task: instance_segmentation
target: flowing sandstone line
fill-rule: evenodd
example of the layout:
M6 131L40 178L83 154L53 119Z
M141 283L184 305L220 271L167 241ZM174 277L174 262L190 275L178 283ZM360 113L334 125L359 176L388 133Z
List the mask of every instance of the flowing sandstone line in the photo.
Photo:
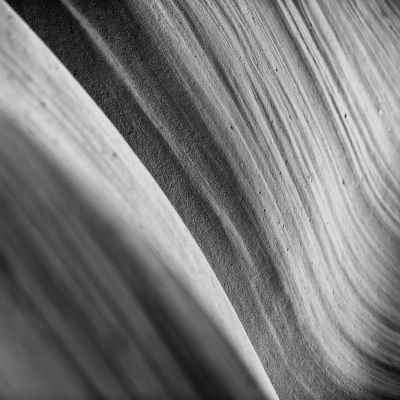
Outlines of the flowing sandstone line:
M164 259L167 266L186 286L206 310L240 356L265 396L272 399L277 397L232 307L204 256L177 214L156 183L110 122L54 56L10 8L1 2L0 25L0 107L13 121L21 121L36 143L61 163L74 176L80 177L88 188L95 187L102 193L97 200L123 212L123 220L118 222L119 228L129 235L139 236L151 243L157 254Z
M120 229L120 212L98 199L102 192L87 186L84 180L62 168L64 163L34 145L24 126L18 126L0 113L0 219L1 279L0 372L1 376L0 393L4 399L220 399L266 399L244 365L185 287L172 274L163 255L157 254L143 242L140 232L128 234Z
M64 0L57 2L10 3L63 62L116 126L167 195L201 248L233 304L265 368L281 399L399 398L400 388L400 131L400 11L398 1L360 0L356 1L176 0L103 2L99 4Z

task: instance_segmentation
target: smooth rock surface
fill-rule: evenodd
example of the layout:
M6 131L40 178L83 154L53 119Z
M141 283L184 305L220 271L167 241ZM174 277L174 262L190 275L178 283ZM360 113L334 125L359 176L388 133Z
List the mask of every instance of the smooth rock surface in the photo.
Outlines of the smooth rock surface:
M51 2L9 2L47 44L104 111L160 185L194 237L223 286L280 398L293 399L400 398L400 111L400 10L398 1L293 1L238 0L202 1L159 0L155 1L88 2L64 0Z
M152 250L162 259L164 267L169 269L206 311L245 366L252 379L256 381L255 385L266 398L277 398L274 390L230 302L201 251L178 215L155 181L115 128L65 68L31 30L4 2L0 2L0 110L12 122L22 126L22 131L30 136L36 146L59 163L64 171L80 182L79 186L95 192L95 206L101 204L107 213L117 209L114 221L120 231L129 237L138 238L151 245ZM43 381L44 376L37 373L36 388L51 397ZM7 380L14 376L11 388L18 386L19 380L24 381L24 376L9 370ZM0 382L0 390L8 385ZM9 318L6 313L1 317ZM27 371L33 366L28 364ZM51 358L46 361L51 364Z
M141 233L123 229L121 210L101 200L99 188L90 187L63 162L36 144L26 126L14 122L0 111L0 216L2 223L0 227L0 322L0 393L2 399L122 399L227 399L234 400L251 399L258 400L267 399L245 365L192 295L185 282L175 278L164 254L154 252L153 244L144 242Z

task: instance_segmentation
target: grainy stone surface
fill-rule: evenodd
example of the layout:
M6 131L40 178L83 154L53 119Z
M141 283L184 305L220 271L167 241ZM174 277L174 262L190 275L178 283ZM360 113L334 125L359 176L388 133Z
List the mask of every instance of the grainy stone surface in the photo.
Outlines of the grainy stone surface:
M400 398L400 280L399 269L400 245L400 112L400 9L397 1L244 1L195 1L163 0L153 1L89 2L64 0L57 2L9 2L55 53L108 116L162 188L202 250L231 301L280 399Z
M71 174L64 164L35 144L26 132L26 127L19 126L0 112L0 205L1 290L0 295L0 349L1 397L5 399L229 399L265 399L258 385L219 330L194 299L187 287L174 277L163 256L155 253L138 232L128 234L119 225L121 211L96 200L99 193L83 184L79 176Z
M111 214L118 231L134 242L139 239L145 242L162 261L162 267L168 269L185 287L206 312L238 356L239 363L245 363L244 373L250 375L256 389L256 398L262 395L272 399L276 397L268 378L232 306L204 256L174 209L154 180L107 118L51 52L8 6L0 2L0 111L11 121L19 126L14 135L26 134L43 153L50 155L54 163L79 184L80 191L84 188L96 208L100 205L107 215ZM2 397L8 399L22 398L61 399L70 397L69 390L80 398L80 384L74 392L68 373L62 386L63 362L52 355L52 347L46 349L46 343L35 336L36 326L30 327L29 323L11 307L4 309L0 317L7 336L1 344L3 350L0 391ZM97 368L95 359L88 353L81 356L85 361L85 373L77 367L77 375L83 374L84 386L90 396L95 395L118 399L121 387L107 386L100 376L106 366ZM120 370L122 375L136 373L136 382L151 393L150 398L157 398L145 372L141 377L140 356L136 354L136 372L127 364L127 371ZM4 152L21 164L19 173L28 180L31 172L26 163L9 145ZM179 379L167 379L169 387L168 396L186 399L184 387L179 391ZM13 235L24 234L12 226L12 218L5 222L7 212L4 208L3 228L13 230ZM41 229L34 224L46 224L46 211L42 216L45 220L40 222L40 205L30 230ZM154 346L153 361L163 362L162 352ZM0 236L2 252L7 250L7 234ZM210 341L207 348L218 358L218 347ZM14 202L1 184L5 204ZM203 393L197 382L196 390L201 397L211 395L210 388ZM201 354L203 350L183 344L182 348ZM64 231L52 228L51 234L62 237ZM22 186L15 195L17 203L25 190ZM12 172L4 169L4 179L13 179ZM54 362L54 380L46 373L51 369ZM45 193L60 190L50 187L41 189ZM129 335L124 326L120 328L123 337ZM200 329L201 325L195 324L196 314L191 329ZM80 231L70 233L79 241ZM91 378L87 379L86 373L91 371L90 362L93 369ZM2 265L7 266L7 258L0 258ZM35 213L33 204L26 214ZM98 336L103 335L100 320ZM197 362L195 358L190 362L195 369ZM93 254L88 250L88 263ZM129 390L123 395L134 395ZM23 204L27 205L28 192ZM45 286L36 275L37 282ZM13 263L7 270L16 268ZM1 138L8 133L1 131ZM19 323L23 332L18 333ZM17 181L14 186L24 185ZM18 353L18 348L27 350ZM80 352L72 346L72 351ZM228 397L239 395L230 393ZM144 371L149 367L143 364ZM205 332L204 342L208 340ZM38 365L33 362L37 357Z

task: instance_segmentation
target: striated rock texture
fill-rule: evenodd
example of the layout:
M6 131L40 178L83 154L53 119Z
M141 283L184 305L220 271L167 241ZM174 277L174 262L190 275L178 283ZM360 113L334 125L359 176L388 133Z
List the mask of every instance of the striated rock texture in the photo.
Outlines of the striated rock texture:
M400 4L396 1L331 1L201 0L69 1L13 1L8 1L59 58L103 110L160 185L200 247L230 299L280 399L400 398L400 93Z
M154 253L142 239L140 232L127 234L121 227L121 213L100 199L98 190L85 184L79 176L71 174L67 166L35 145L26 127L19 126L0 112L0 182L2 189L0 196L0 247L1 251L0 332L0 391L2 399L206 399L213 398L234 400L266 398L233 350L184 285L172 275L164 256Z
M0 202L0 271L5 270L0 293L0 345L0 398L5 399L123 398L178 399L223 397L228 398L276 398L276 394L229 300L204 256L175 210L152 177L115 128L89 96L43 43L6 4L0 2ZM140 287L128 283L121 293L120 256L111 256L105 271L100 254L87 245L89 241L108 243L110 252L127 247L135 253L131 268L124 269L123 281L135 281L139 269L150 263L157 266L152 290L139 291ZM153 333L131 306L116 308L114 304L126 305L126 296L155 304L146 310L148 319L166 319ZM150 250L141 266L135 267L141 244ZM113 226L105 233L93 221L94 215ZM168 290L160 305L157 287L161 280ZM30 319L31 305L42 313L41 318ZM187 294L175 290L170 274L177 280ZM55 170L56 177L44 179L46 169ZM107 295L99 283L104 280L103 275L107 275ZM66 316L48 313L54 306L59 313L67 309ZM35 295L37 285L44 294L38 301ZM84 260L74 258L74 252L85 253ZM80 285L94 297L82 296ZM110 325L110 317L115 314L121 317ZM40 260L30 260L28 255L37 253ZM76 329L75 320L82 320L82 329ZM21 297L25 299L22 303L14 301ZM78 279L70 281L71 274ZM86 210L92 206L93 214Z

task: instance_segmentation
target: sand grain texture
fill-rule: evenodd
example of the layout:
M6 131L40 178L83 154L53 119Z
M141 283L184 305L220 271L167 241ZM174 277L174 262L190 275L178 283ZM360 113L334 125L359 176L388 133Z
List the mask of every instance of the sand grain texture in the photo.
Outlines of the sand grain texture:
M400 131L400 10L398 1L312 1L274 1L256 0L182 1L178 0L95 2L61 0L57 2L9 2L60 59L110 119L158 183L193 236L230 299L280 399L400 399Z
M179 280L207 313L230 344L239 355L240 362L244 362L251 381L255 380L254 386L259 397L262 393L268 398L276 398L275 393L231 304L202 253L172 206L151 176L107 118L61 64L38 38L6 4L1 3L0 24L0 108L7 119L22 126L22 131L40 148L62 166L62 170L80 182L79 186L96 193L94 204L100 203L107 213L114 215L114 223L121 232L129 237L139 238L150 246L152 250L163 262L163 266ZM18 388L18 374L9 369L4 385L12 385L10 390ZM52 396L43 380L44 376L39 373L36 377L36 389L44 391L43 395ZM118 391L113 393L112 386L106 398L118 396ZM179 398L185 398L184 393L179 393ZM172 385L179 385L172 379ZM12 173L6 170L5 175ZM51 365L51 357L47 362Z
M163 256L155 253L139 232L127 234L121 227L121 211L98 199L102 192L88 187L80 177L69 172L61 162L35 145L25 127L19 126L0 113L0 181L2 189L0 200L1 293L0 364L0 392L3 399L120 399L266 399L243 363L190 293L185 285L174 277Z

